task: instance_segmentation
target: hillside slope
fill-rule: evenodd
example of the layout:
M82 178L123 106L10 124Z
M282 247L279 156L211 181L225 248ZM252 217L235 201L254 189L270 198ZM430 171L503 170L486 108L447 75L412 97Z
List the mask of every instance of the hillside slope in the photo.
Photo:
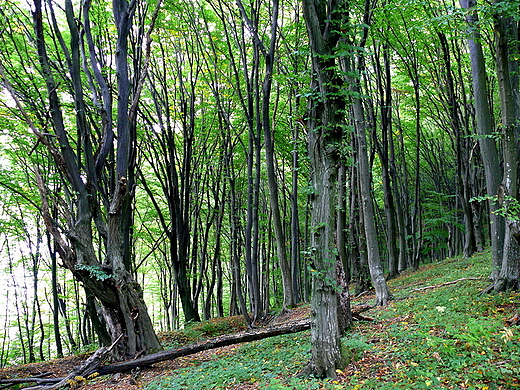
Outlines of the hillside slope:
M310 345L309 332L279 336L255 342L221 348L156 364L151 368L129 374L95 378L82 386L89 389L147 389L151 390L196 389L356 389L509 389L520 388L520 329L505 322L519 310L520 293L481 296L479 292L487 285L490 264L489 251L467 259L451 259L422 267L417 273L407 273L389 282L394 299L386 308L375 308L366 314L375 321L355 322L343 340L345 368L339 372L338 380L321 381L297 375L309 358ZM176 345L244 328L239 317L208 321L185 331L163 335L163 343L170 345ZM0 370L0 377L26 376L49 370L59 376L71 369L81 357L70 358ZM307 315L308 306L301 306L286 320ZM353 305L373 301L373 296L366 294L353 300Z

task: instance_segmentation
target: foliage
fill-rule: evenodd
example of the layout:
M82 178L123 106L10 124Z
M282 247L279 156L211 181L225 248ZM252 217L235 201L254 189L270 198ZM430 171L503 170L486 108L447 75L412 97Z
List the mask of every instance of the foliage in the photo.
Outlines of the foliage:
M497 196L480 196L478 197L472 197L471 201L479 202L488 201L494 204L498 205L498 207L495 211L496 214L504 217L514 221L520 221L520 202L515 197L509 196L504 196L502 200Z
M139 167L136 179L130 242L132 270L140 281L157 330L169 330L183 326L178 287L172 263L175 231L183 234L188 292L206 317L238 312L237 281L244 277L248 216L247 209L252 206L258 214L257 258L268 310L281 306L281 272L276 262L273 228L259 117L265 57L254 46L251 31L245 26L235 2L222 0L163 2L152 38L150 61L138 106L135 132ZM347 57L360 49L352 43L367 26L366 63L361 73L364 89L354 95L365 100L371 123L369 144L374 204L377 208L380 247L391 236L382 228L387 222L383 169L377 153L386 136L391 144L393 202L401 207L404 242L399 242L399 251L410 259L433 260L461 250L464 233L469 231L463 222L464 203L487 200L478 143L483 137L501 143L501 132L476 136L469 58L467 54L464 12L456 3L395 0L378 3L368 25L361 18L364 2L348 1L347 19L340 32L344 38L331 57ZM44 174L50 202L60 211L75 204L75 195L55 168L42 142L37 140L14 101L16 95L30 120L53 144L57 139L52 134L48 96L38 62L30 7L22 0L6 0L0 6L0 64L5 74L0 81L0 260L7 287L0 311L6 317L0 365L25 361L27 353L26 338L41 338L46 357L54 354L50 301L43 298L50 288L48 237L41 237L42 251L37 274L29 261L35 226L42 227L40 197L33 179L36 167ZM308 185L310 164L307 148L307 99L320 97L320 91L311 87L312 66L300 0L281 3L270 106L278 183L287 243L293 235L304 251L309 240L309 202L320 189ZM118 75L115 70L115 29L108 1L97 1L89 7L94 46L87 47L81 4L71 1L82 36L82 82L91 138L101 138L104 132L99 88L91 71L100 68L107 81L107 91L115 92ZM52 72L56 79L68 135L79 153L86 152L77 124L68 60L59 42L59 29L67 47L72 39L60 7L55 7L61 29L45 27ZM58 279L64 315L59 324L70 352L79 344L89 345L94 338L81 335L83 325L91 332L83 290L61 269ZM355 214L360 193L355 193L356 148L353 141L353 123L344 124L342 143L334 145L348 163L346 203L350 249L357 247L357 234L363 230ZM489 70L496 68L492 26L496 14L517 16L517 0L478 4L483 48ZM183 330L162 335L165 346L175 346L236 329L234 325L217 322L185 325ZM270 2L250 2L244 5L264 45L269 40ZM479 342L481 319L466 320L471 330L444 329L450 348ZM132 62L137 65L144 54L140 33L148 28L148 16L131 35ZM440 326L447 313L454 318L462 312L443 301L423 303L431 306L425 315L437 315ZM494 106L495 131L501 129L496 75L488 72L489 100ZM300 293L308 291L314 267L308 268L302 258L309 253L294 251L302 257L296 271L301 281ZM367 354L366 336L356 331L360 339L347 339L343 344L357 359ZM507 197L497 213L515 220L520 214L519 201ZM383 99L383 86L375 83L386 53L390 72L385 78L392 99ZM95 265L80 265L85 274L100 282L112 277ZM71 214L58 212L57 225L64 234L70 229ZM452 65L444 65L439 32L445 36ZM248 163L257 168L258 186L249 189ZM388 134L382 135L384 105L391 107ZM293 196L296 201L299 226L289 226ZM137 1L140 15L148 13L157 2ZM279 388L292 385L283 378L274 378L264 385ZM32 276L39 281L36 301L29 303ZM102 234L96 235L95 250L103 259L105 252ZM455 97L447 96L447 74L454 75ZM88 158L78 157L81 178L86 181ZM246 306L250 303L249 282L241 284ZM14 254L14 272L8 275L9 250ZM460 130L449 113L460 110ZM248 191L258 196L258 205L249 204ZM489 221L485 217L480 220L484 238ZM415 279L401 278L394 283L421 283ZM425 271L416 277L440 281ZM254 132L255 150L247 150ZM140 76L136 67L130 76L136 80ZM36 303L41 303L41 321L38 317ZM352 249L351 263L360 259ZM466 148L466 155L457 156L457 150ZM16 93L10 97L7 80ZM105 173L115 162L111 155ZM336 94L352 94L345 87ZM97 61L88 72L91 57ZM463 182L472 187L466 195ZM14 304L20 302L20 311L15 313ZM243 269L235 275L233 271L237 265ZM182 225L173 221L183 215ZM297 184L290 182L295 172Z
M387 362L393 369L393 385L402 388L449 388L453 385L468 388L507 388L516 381L511 378L520 375L520 355L518 351L518 330L504 327L504 320L512 316L518 293L480 296L479 291L484 287L489 270L489 252L466 259L449 259L437 265L424 267L422 272L402 277L395 281L394 286L400 289L396 297L402 299L395 302L388 311L379 313L388 326L384 336L388 338L379 352L392 358ZM414 288L426 285L438 285L462 277L481 277L483 281L462 281L454 285L414 292Z
M215 360L204 362L196 366L180 370L170 377L163 378L146 386L150 390L169 389L185 389L189 388L208 389L224 389L236 385L246 383L258 383L262 388L271 389L284 389L291 388L297 384L305 384L305 389L319 388L319 382L313 380L293 377L309 358L310 345L307 331L304 338L300 335L287 335L275 337L243 345L239 347L232 353L222 356Z

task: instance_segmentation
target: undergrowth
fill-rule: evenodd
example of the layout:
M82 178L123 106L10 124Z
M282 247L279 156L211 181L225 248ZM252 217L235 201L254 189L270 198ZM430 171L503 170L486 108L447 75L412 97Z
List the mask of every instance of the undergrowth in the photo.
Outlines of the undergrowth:
M246 329L244 318L241 316L216 318L198 323L190 323L185 325L184 329L169 332L165 332L159 335L160 340L162 345L165 349L170 348L174 348L212 338L220 335L238 332Z
M295 375L304 368L310 356L309 332L275 337L239 346L232 354L176 371L170 376L161 378L147 385L148 390L177 389L265 389L269 390L288 389L458 389L505 390L520 388L520 332L517 327L509 327L504 324L519 308L519 293L480 295L480 291L487 286L490 269L490 253L486 252L467 259L459 258L425 266L417 272L403 275L389 283L395 298L388 307L374 309L369 313L376 321L355 323L343 341L342 350L346 351L346 367L338 372L337 380L320 380ZM481 278L476 280L462 280L450 285L441 284L462 278ZM413 290L428 286L438 286L430 289Z

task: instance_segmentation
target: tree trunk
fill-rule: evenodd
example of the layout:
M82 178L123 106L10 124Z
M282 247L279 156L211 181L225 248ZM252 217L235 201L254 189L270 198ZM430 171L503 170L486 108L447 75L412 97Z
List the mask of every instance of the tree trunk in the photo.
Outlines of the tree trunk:
M387 305L390 296L383 271L380 255L374 209L373 207L371 181L372 176L368 158L366 138L367 125L363 106L362 102L358 96L361 96L360 81L354 77L349 77L349 88L352 94L351 101L353 116L354 126L357 138L357 157L359 186L367 251L369 268L372 282L376 293L376 305ZM344 58L344 66L348 73L354 71L349 59ZM362 58L358 57L357 70L362 69L364 62ZM359 77L362 74L358 72Z
M262 92L263 92L262 109L262 124L264 132L264 138L266 157L267 174L270 193L270 202L276 241L278 259L282 277L283 301L283 309L294 306L294 303L291 284L291 265L288 259L284 232L278 198L278 187L275 168L274 143L271 127L270 114L270 97L271 93L276 44L277 40L278 18L279 0L272 0L272 18L270 44L269 49L265 56L265 66L266 70Z
M311 48L313 69L315 74L311 87L316 95L309 100L308 131L308 146L311 169L311 183L313 191L311 198L310 242L312 275L312 289L313 293L311 305L312 324L311 337L312 349L311 360L306 371L318 377L335 377L341 360L340 345L341 326L339 322L341 307L338 302L337 261L336 230L338 170L344 122L345 100L339 90L344 87L333 51L339 39L339 35L334 31L343 11L344 2L332 2L327 5L323 1L311 0L303 0L303 10Z
M495 200L500 185L502 174L500 170L500 164L496 144L492 135L494 130L493 117L489 104L485 61L482 49L476 11L473 10L476 5L476 0L460 0L461 7L467 10L466 19L469 25L468 38L469 53L471 65L477 132L479 136L478 140L485 172L487 194L489 198L490 224L493 264L491 278L495 281L501 268L503 254L505 227L504 218L497 213L498 206Z
M387 229L386 238L388 249L388 278L395 278L399 273L399 256L397 246L396 209L395 204L394 191L392 188L392 180L390 170L390 156L389 151L390 141L393 136L392 131L392 113L391 66L388 53L389 49L388 45L383 45L380 50L382 50L384 65L384 69L381 69L379 55L375 58L376 76L376 81L379 94L381 123L381 141L376 137L376 131L372 131L374 141L381 165L381 171L383 186L385 210L386 222Z
M460 110L456 95L454 79L451 66L451 57L447 39L444 33L438 31L437 35L441 44L443 59L445 70L445 76L447 88L447 102L450 114L452 128L455 139L455 146L457 169L457 191L464 217L464 225L465 229L463 249L463 255L467 258L472 256L476 250L475 228L474 227L473 215L470 203L470 184L469 177L470 163L464 142L466 134L463 131L462 124L459 115Z
M346 233L347 229L347 194L347 169L346 165L342 160L338 174L338 212L336 228L336 238L338 250L338 254L340 262L344 271L346 282L348 285L351 275L351 270L348 261L349 259L347 251Z
M59 298L58 294L57 273L57 256L56 252L53 247L50 234L47 231L47 238L48 248L51 259L51 280L53 303L53 326L57 357L59 358L63 357L63 350L60 330L59 323Z
M518 57L518 28L517 21L511 16L495 15L494 30L495 34L497 69L497 77L499 85L503 135L503 155L504 167L503 180L499 190L499 202L505 213L506 222L505 231L503 257L500 271L494 287L495 291L516 290L520 289L520 239L518 207L519 198L518 193L519 139L520 129L518 121L520 117L520 103L518 99L519 78L518 74L520 61Z
M353 108L358 147L358 157L359 173L358 177L360 185L360 195L362 203L365 235L369 268L372 281L376 294L376 305L387 305L390 296L383 271L379 250L375 217L372 200L371 176L368 161L366 142L366 134L365 121L361 101L358 99L353 99ZM354 87L353 90L359 90Z
M74 103L77 114L76 123L80 137L78 142L71 142L66 127L58 92L59 85L55 81L46 48L41 0L35 0L33 16L39 60L49 99L51 120L58 144L54 144L33 128L34 133L49 151L73 195L72 208L66 212L74 218L65 238L51 214L47 188L40 173L36 171L36 179L42 203L42 211L46 227L54 242L64 265L100 301L112 341L120 340L113 352L114 358L118 360L161 349L143 300L141 288L127 269L129 264L129 243L128 236L130 229L131 200L133 195L133 180L135 137L133 117L129 111L131 85L128 69L128 40L136 4L120 0L113 1L115 23L117 30L117 47L115 59L118 98L117 117L118 133L115 170L111 174L112 180L100 180L94 166L92 151L92 132L83 115L85 110L82 91L81 68L79 64L79 33L70 0L65 1L65 12L71 36L70 49L66 46L56 25L52 26L69 64L70 81L74 90ZM97 258L92 230L95 225L105 244L106 257L102 261ZM109 209L102 222L101 216L103 212L98 202L102 198ZM104 138L101 143L109 149L114 150L113 144L107 146L105 142L112 142ZM85 21L88 15L88 6L85 5ZM50 6L49 11L54 19L53 10Z
M298 138L298 125L293 130L293 141L292 162L292 178L291 201L291 272L291 287L293 303L297 303L300 302L300 238L299 215L298 193L299 191L298 185L299 157L297 142Z

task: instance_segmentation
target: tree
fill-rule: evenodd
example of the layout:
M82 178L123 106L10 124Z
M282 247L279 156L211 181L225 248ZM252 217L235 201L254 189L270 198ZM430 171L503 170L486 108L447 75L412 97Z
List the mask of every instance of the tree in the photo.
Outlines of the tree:
M346 38L346 54L341 59L349 87L353 126L356 135L357 155L359 190L361 200L364 230L367 247L368 264L372 282L376 292L376 305L387 305L390 296L384 275L380 256L374 208L372 199L371 174L367 149L366 132L369 127L361 98L362 94L361 85L362 72L365 67L364 50L367 41L369 24L371 23L370 16L372 12L369 2L365 2L363 18L363 29L361 35L360 42L354 42L350 39Z
M488 99L487 73L478 24L478 15L474 9L476 2L472 0L461 0L461 8L468 10L466 17L469 26L468 37L468 42L473 85L473 92L478 140L485 172L487 195L491 200L497 195L501 179L499 156L494 138L492 137L494 128L491 111ZM503 255L504 236L505 230L504 219L497 212L497 202L489 201L491 240L493 260L492 278L496 279L499 271Z
M319 377L335 377L341 360L340 343L340 336L344 330L341 326L341 317L348 315L339 302L338 294L343 288L337 281L338 271L337 250L335 237L339 163L341 156L340 146L342 142L345 112L345 100L341 90L344 85L339 73L338 59L334 52L336 46L340 40L339 27L346 2L337 1L303 0L303 11L309 37L314 75L311 86L311 97L308 103L308 147L311 169L311 200L310 243L312 275L312 299L311 304L312 322L311 335L312 351L311 360L306 371Z
M261 118L258 122L264 133L264 140L268 183L270 198L270 205L273 216L273 222L275 233L277 249L277 253L282 277L283 299L283 310L294 305L292 289L291 265L287 257L287 251L285 241L285 236L282 221L279 203L279 193L275 167L274 144L273 134L271 120L271 109L270 105L273 80L274 65L276 60L276 55L279 7L279 0L272 0L272 8L270 38L269 44L266 48L260 39L257 29L247 15L241 1L237 0L241 12L247 26L253 36L256 55L262 54L265 62L265 73L262 87L261 114Z
M505 215L505 228L503 257L499 274L495 281L494 291L520 290L520 220L518 178L519 163L520 107L519 75L520 65L518 41L519 26L515 16L518 11L518 4L510 9L506 7L502 9L503 4L495 0L493 4L495 8L494 12L494 28L496 52L496 68L499 90L501 118L501 124L503 139L503 177L502 182L498 189L498 201Z
M101 42L94 40L90 18L104 16L102 7L93 9L90 1L83 2L80 16L70 0L65 1L64 14L68 29L63 33L52 3L48 3L45 15L41 0L34 0L32 9L35 47L32 53L37 59L39 74L25 73L25 79L40 77L46 86L47 98L40 96L39 107L24 105L30 98L18 79L8 80L2 63L2 82L16 102L19 114L28 124L39 144L43 145L58 170L65 189L63 195L50 192L49 181L37 168L35 176L41 199L41 209L46 227L53 240L64 266L99 300L112 341L120 340L113 352L115 360L132 357L141 352L150 352L160 348L140 287L131 273L130 236L132 221L132 199L134 191L136 109L139 101L141 84L137 81L147 72L142 62L135 62L130 70L129 52L146 56L147 52L137 52L150 45L149 37L158 8L149 20L142 4L136 1L117 0L113 2L113 15L116 31L113 41ZM140 27L139 42L146 42L144 46L136 45L129 48L129 38L137 11ZM35 123L29 109L37 108L41 121ZM73 106L72 111L62 100L64 94L71 97ZM114 63L110 63L106 50L111 46L114 50ZM73 138L70 130L71 120L77 130L77 139ZM106 66L114 66L114 77L106 73ZM49 42L49 37L57 44L57 52ZM54 206L59 210L57 218L51 211ZM11 30L14 45L19 40ZM117 104L113 110L114 90Z

